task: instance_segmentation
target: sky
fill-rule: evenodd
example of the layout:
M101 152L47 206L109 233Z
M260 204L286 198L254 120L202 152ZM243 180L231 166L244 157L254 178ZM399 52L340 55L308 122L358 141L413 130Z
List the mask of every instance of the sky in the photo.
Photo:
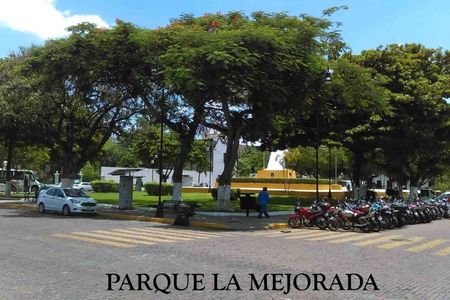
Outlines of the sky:
M285 12L290 15L297 16L304 13L320 18L324 9L334 6L346 5L349 9L337 11L330 20L342 23L340 29L344 40L353 52L357 54L366 49L372 49L390 44L420 43L430 48L439 48L450 50L450 28L449 24L450 0L271 0L121 0L0 0L0 58L18 51L20 47L28 47L32 45L41 45L48 39L62 37L68 34L64 28L87 20L101 27L112 27L117 19L132 23L140 27L151 28L163 27L173 19L187 12L199 16L208 13L239 11L249 14L254 11L277 12Z

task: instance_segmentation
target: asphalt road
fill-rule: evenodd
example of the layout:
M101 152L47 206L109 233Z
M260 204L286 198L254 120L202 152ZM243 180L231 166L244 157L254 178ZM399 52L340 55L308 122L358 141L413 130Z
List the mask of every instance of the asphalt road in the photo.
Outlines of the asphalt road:
M450 299L450 220L439 220L429 224L409 226L401 229L368 234L301 229L282 232L278 230L264 231L228 232L187 229L146 222L108 220L90 217L64 217L57 214L40 214L30 210L0 209L0 299L362 299Z

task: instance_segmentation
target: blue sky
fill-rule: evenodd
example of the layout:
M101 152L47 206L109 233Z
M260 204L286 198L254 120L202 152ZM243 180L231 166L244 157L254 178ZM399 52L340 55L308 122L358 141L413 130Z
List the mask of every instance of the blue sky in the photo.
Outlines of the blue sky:
M20 45L26 47L32 44L41 44L47 39L64 35L64 28L79 21L90 21L105 27L114 25L114 21L118 18L141 27L154 28L167 25L170 19L177 17L183 13L192 13L197 16L207 13L226 12L233 10L242 11L248 14L258 10L269 12L286 12L291 15L307 14L319 17L324 9L334 6L347 5L350 9L337 12L331 19L343 23L341 28L343 37L355 54L362 50L375 48L380 45L396 43L400 44L416 42L431 48L442 48L450 51L450 28L448 20L450 16L450 1L446 0L271 0L153 0L0 0L0 57L5 57L12 51L17 51Z

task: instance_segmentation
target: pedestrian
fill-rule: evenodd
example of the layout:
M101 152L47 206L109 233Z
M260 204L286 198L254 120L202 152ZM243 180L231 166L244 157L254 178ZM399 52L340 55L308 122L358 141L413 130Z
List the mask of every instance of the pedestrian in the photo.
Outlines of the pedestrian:
M262 218L262 214L264 214L266 218L269 218L269 214L267 212L267 207L269 200L269 194L267 190L267 187L263 187L263 190L259 193L258 197L258 201L260 206L260 210L259 213L258 218Z

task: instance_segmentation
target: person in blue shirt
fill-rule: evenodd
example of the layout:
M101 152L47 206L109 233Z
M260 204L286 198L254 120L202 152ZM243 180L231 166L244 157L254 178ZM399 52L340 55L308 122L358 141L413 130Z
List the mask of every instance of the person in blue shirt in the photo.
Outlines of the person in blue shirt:
M267 190L267 187L263 187L263 190L259 193L258 198L259 206L260 204L260 209L258 217L259 218L263 217L262 216L263 213L267 219L269 216L269 214L267 212L267 207L269 200L269 194Z

